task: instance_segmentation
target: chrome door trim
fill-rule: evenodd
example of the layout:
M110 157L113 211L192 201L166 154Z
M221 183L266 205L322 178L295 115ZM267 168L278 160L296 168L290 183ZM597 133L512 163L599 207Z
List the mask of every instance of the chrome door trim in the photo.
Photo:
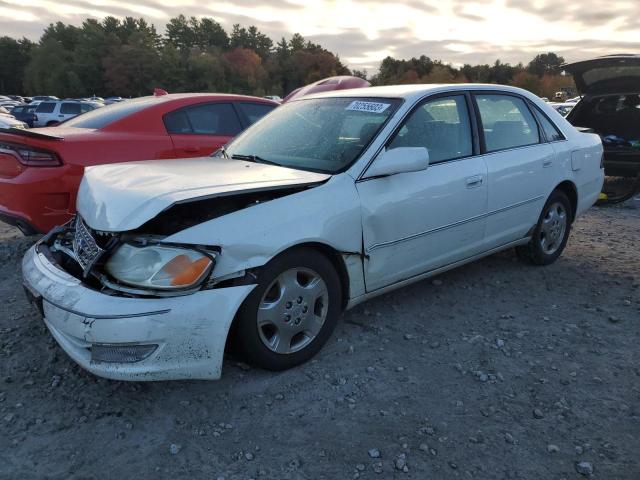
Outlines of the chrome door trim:
M535 202L544 198L545 196L541 195L533 198L516 203L490 212L475 216L456 222L438 227L422 232L417 233L398 239L372 245L365 250L369 253L377 249L393 245L407 241L455 227L478 220L515 208L531 203Z

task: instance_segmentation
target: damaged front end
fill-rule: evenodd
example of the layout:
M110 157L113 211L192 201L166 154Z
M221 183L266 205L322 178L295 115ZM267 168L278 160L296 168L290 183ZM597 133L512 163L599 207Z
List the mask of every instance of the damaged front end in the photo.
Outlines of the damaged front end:
M195 199L174 204L136 229L125 232L106 232L90 228L79 214L64 226L54 230L40 241L37 248L64 270L91 288L105 294L141 297L161 297L186 295L202 289L254 283L257 278L253 272L244 270L217 278L212 278L212 272L221 250L218 246L169 243L165 241L168 236L213 219L313 187L306 185L262 189Z
M201 289L209 280L221 249L212 246L178 245L162 242L163 237L156 235L145 235L133 232L117 233L96 231L87 226L79 214L64 226L53 230L37 244L36 251L44 255L52 262L90 288L108 295L138 297L162 297L186 295Z

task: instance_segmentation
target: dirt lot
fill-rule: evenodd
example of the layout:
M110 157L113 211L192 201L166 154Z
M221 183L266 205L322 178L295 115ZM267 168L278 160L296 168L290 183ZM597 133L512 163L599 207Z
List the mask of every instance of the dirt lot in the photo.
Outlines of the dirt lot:
M377 299L348 312L329 343L313 362L291 371L276 374L253 369L227 357L222 380L215 382L126 383L99 379L75 366L55 343L22 294L19 263L22 253L34 239L25 239L12 229L0 226L0 464L0 478L71 478L344 479L348 478L485 479L571 479L588 477L603 479L640 479L640 199L619 208L594 208L576 224L566 252L557 263L544 269L519 264L511 251L500 254Z

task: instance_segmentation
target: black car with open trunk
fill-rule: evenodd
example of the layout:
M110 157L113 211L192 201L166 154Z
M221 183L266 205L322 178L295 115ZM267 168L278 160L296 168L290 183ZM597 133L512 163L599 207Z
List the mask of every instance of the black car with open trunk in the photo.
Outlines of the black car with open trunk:
M583 97L568 115L567 120L575 126L589 128L593 130L601 136L604 147L604 163L606 175L632 177L637 176L640 172L640 55L620 54L600 57L593 59L564 65L565 71L573 75L578 91Z

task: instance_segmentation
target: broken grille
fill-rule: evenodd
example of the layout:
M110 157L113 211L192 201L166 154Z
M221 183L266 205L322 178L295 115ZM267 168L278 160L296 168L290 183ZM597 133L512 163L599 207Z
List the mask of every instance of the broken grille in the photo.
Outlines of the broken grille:
M99 259L105 251L97 245L96 241L91 232L86 226L80 216L78 215L75 221L75 225L73 243L73 252L76 260L82 268L85 276L98 259Z

